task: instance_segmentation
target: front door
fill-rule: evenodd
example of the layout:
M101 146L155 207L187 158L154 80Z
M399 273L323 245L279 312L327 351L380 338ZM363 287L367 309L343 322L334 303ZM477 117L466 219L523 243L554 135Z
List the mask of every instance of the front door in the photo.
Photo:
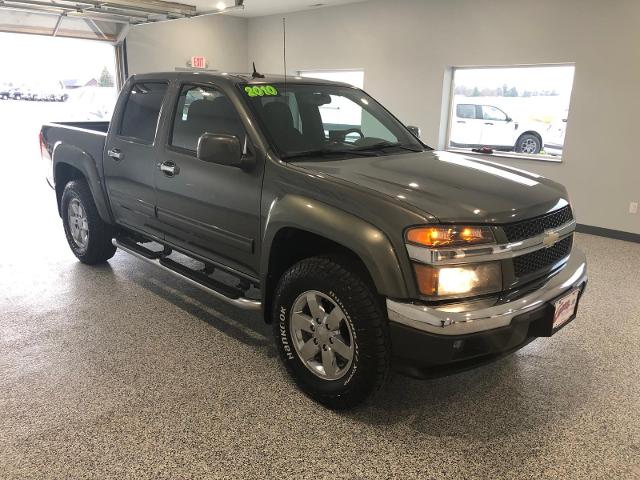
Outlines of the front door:
M161 156L163 163L155 173L157 192L157 216L167 240L201 256L253 277L257 276L259 264L258 257L260 222L260 203L263 165L257 165L248 172L237 168L199 160L196 156L198 140L203 133L217 133L237 135L244 146L248 141L246 132L239 115L227 96L213 86L181 85L173 118Z
M504 112L497 107L484 105L482 107L482 119L483 123L481 141L482 145L498 147L513 146L515 141L515 128L514 124Z
M155 142L159 115L168 86L167 82L140 82L133 85L128 94L122 114L116 122L107 140L106 151L103 161L105 180L113 212L118 223L146 233L157 234L155 215L156 198L154 180L156 165L155 153L156 149Z

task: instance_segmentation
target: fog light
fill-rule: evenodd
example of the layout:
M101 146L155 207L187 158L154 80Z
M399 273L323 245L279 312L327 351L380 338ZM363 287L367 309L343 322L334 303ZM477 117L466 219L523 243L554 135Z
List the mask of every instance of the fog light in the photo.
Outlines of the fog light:
M501 267L499 262L489 262L480 264L446 267L436 267L420 264L413 264L420 292L424 295L431 297L452 298L464 296L473 296L498 292L502 289Z

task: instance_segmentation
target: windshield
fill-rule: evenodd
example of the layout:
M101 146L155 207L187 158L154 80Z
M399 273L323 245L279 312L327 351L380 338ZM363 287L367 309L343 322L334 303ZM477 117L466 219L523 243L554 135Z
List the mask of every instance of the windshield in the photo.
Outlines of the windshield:
M344 86L300 84L271 84L258 86L240 85L243 95L250 104L273 147L283 159L324 156L351 157L372 154L378 155L413 151L421 151L425 148L411 133L370 96L358 89Z

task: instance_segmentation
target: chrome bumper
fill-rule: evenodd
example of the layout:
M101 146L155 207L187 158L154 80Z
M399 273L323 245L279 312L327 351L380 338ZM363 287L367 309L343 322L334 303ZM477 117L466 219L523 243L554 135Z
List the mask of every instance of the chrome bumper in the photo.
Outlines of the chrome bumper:
M574 247L566 264L542 286L533 292L511 301L503 303L495 304L495 300L485 300L456 304L451 304L440 307L430 307L418 304L397 302L393 300L387 299L387 305L389 320L420 330L435 334L446 335L462 335L485 331L509 325L514 317L528 312L541 306L575 287L580 286L587 282L587 271L586 258L583 252Z

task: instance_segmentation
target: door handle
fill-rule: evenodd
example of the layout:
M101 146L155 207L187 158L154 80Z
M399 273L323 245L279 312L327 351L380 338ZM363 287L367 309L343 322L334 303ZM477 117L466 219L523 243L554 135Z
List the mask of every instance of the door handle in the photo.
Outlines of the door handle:
M158 165L159 169L168 177L172 177L178 174L179 172L179 168L175 163L167 161Z
M486 125L494 125L494 123L488 122L483 123Z
M457 123L461 124L465 124L467 122L465 121L458 120Z
M118 149L117 148L113 148L108 151L107 154L109 157L117 161L119 161L123 159L124 158L124 154Z

